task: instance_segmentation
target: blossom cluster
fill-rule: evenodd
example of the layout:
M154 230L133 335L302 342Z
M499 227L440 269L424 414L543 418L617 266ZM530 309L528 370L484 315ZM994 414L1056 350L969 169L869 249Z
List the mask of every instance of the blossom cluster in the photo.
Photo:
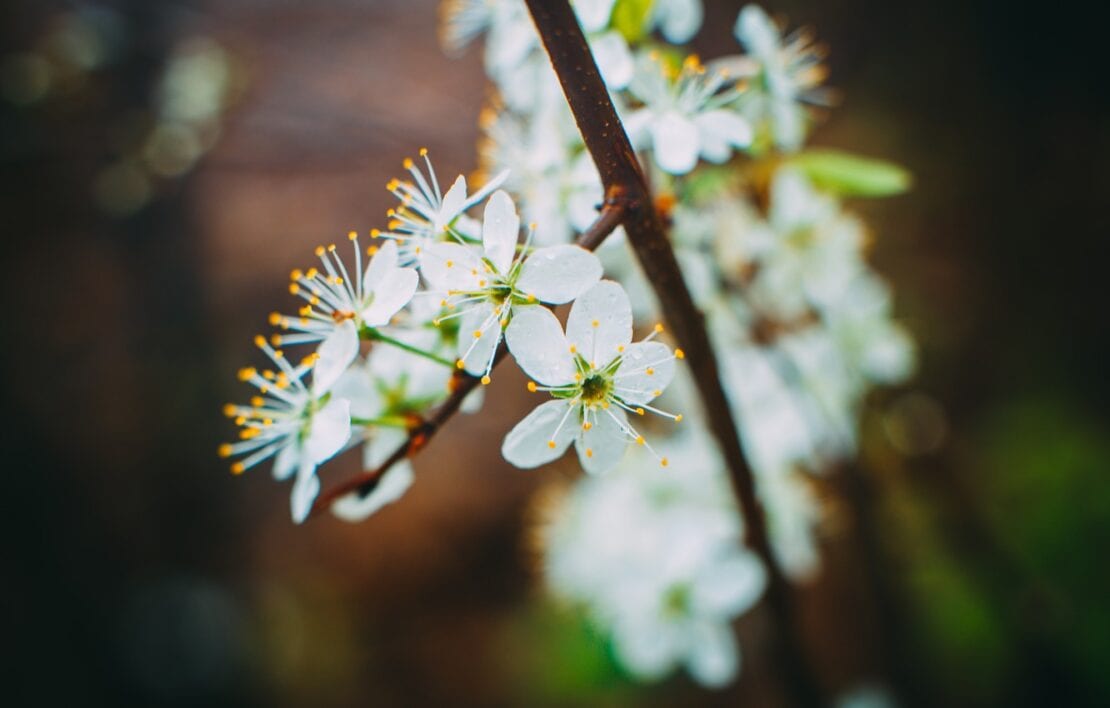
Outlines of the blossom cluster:
M887 163L805 146L811 126L833 102L834 93L824 87L823 49L805 29L786 34L758 5L745 5L734 23L737 53L705 62L682 45L694 37L702 22L701 0L576 0L573 5L616 109L645 169L688 287L706 319L740 437L756 478L777 560L789 577L804 580L819 569L821 513L813 481L855 452L857 420L863 399L872 386L902 382L912 373L916 353L906 330L893 319L891 291L867 263L868 230L844 205L843 198L892 194L906 188L906 173ZM669 616L673 567L699 559L741 553L738 537L717 539L721 548L703 557L684 544L698 545L697 521L672 530L669 505L630 502L653 497L658 473L640 470L630 461L610 477L584 479L547 535L548 578L555 592L581 602L612 636L618 657L637 675L652 676L683 663L700 682L715 686L734 675L738 663L719 641L714 674L700 650L711 644L693 606ZM448 49L458 51L485 33L484 64L497 92L481 116L484 172L511 172L502 186L518 197L524 215L538 224L534 239L544 245L565 244L594 220L603 189L522 0L447 0L442 36ZM637 318L657 318L657 302L617 231L598 251L608 276L624 285ZM725 473L719 457L676 429L657 444L688 452L686 459L672 453L671 473L691 489ZM554 395L569 388L570 364L545 361L551 371L525 370ZM720 513L741 525L734 507L709 512L720 500L706 488L683 503L702 508L707 528ZM688 412L690 428L702 425L688 386L670 389L665 403ZM684 565L684 591L691 597L722 590ZM550 457L519 455L514 443L529 440L523 433L506 439L506 458L527 465ZM529 416L537 425L559 425L559 408L546 403ZM718 626L742 612L751 603L736 602L712 619ZM558 341L557 325L536 316L535 329ZM551 456L568 446L574 436L560 427ZM590 470L589 443L576 439L580 460ZM752 587L736 576L733 589Z
M239 441L220 446L220 456L236 458L231 470L237 474L271 458L275 479L294 479L291 501L293 519L306 520L321 489L317 468L343 450L362 444L364 469L381 472L372 490L343 497L330 507L341 518L358 521L402 495L414 480L413 470L407 460L386 468L386 462L421 428L425 415L448 396L464 373L488 385L501 342L532 380L529 389L550 396L504 438L504 458L521 468L532 468L560 457L573 442L585 470L602 474L617 465L630 443L655 451L628 418L652 412L676 421L682 418L650 405L668 386L681 353L654 339L662 327L633 343L632 304L621 285L602 278L602 264L594 254L573 244L533 247L534 226L524 230L512 198L498 187L507 175L500 175L470 196L462 175L443 193L425 150L423 169L406 159L407 180L391 180L387 187L400 201L387 215L389 231L374 230L366 251L356 231L347 235L354 256L348 261L335 244L316 247L317 266L292 271L288 291L302 303L292 314L273 312L269 321L275 332L254 340L273 368L243 368L238 377L257 390L247 405L228 404L224 411L240 426ZM550 306L572 303L565 331ZM463 402L464 409L481 405L478 389ZM289 351L306 349L293 364ZM481 206L481 221L467 213Z

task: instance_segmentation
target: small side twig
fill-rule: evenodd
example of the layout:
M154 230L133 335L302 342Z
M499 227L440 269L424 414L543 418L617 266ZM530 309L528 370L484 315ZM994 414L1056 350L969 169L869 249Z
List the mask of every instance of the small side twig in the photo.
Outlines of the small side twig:
M419 452L450 418L456 414L467 396L480 385L480 379L461 371L456 371L452 380L452 390L450 396L436 410L432 416L411 427L407 439L378 467L353 476L323 491L318 495L310 512L310 517L325 511L338 499L351 493L357 493L362 496L370 493L390 469L401 461ZM591 226L578 237L577 244L591 251L599 247L621 222L626 212L621 190L611 190L601 207L599 216ZM508 352L502 342L494 358L494 367L498 366Z

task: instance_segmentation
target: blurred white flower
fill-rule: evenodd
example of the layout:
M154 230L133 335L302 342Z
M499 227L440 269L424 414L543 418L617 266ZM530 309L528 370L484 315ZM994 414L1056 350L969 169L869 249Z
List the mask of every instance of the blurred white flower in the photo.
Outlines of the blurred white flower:
M295 367L288 362L281 350L275 350L260 335L255 342L277 367L277 371L246 368L239 371L239 379L257 388L260 395L254 397L248 406L228 404L223 411L241 427L240 442L223 444L218 451L222 457L246 455L232 465L232 472L238 474L267 459L274 457L273 476L280 481L296 475L291 498L292 517L298 524L306 519L321 485L315 473L317 466L339 452L349 440L351 430L350 401L332 393L333 387L358 354L358 339L348 336L355 325L348 320L338 327L320 346L317 352ZM313 371L311 384L306 385L303 380L308 371Z
M739 668L739 651L729 623L756 603L765 587L765 572L759 562L740 543L742 527L712 442L692 427L672 439L676 463L669 471L645 465L641 455L631 455L609 474L585 478L568 494L559 513L543 533L547 543L546 568L549 585L560 595L585 605L594 619L611 634L617 659L630 671L641 678L656 679L684 664L696 680L706 686L722 686L734 678Z
M695 55L688 56L679 71L672 70L655 52L643 54L637 59L634 76L629 86L630 93L644 105L625 116L625 126L633 143L641 148L650 149L655 163L666 172L677 175L687 174L696 166L699 157L715 164L728 161L734 148L748 147L752 138L751 128L746 119L727 105L736 98L736 92L726 72L722 70L707 72Z
M773 22L758 5L748 5L741 10L734 29L735 35L748 52L746 57L730 57L714 62L713 66L729 70L733 76L749 78L749 84L739 96L737 106L757 129L767 126L774 142L781 149L793 151L801 147L806 135L807 110L804 104L826 105L831 101L829 93L817 88L825 79L826 71L821 62L823 50L813 43L812 35L805 31L799 31L784 39Z

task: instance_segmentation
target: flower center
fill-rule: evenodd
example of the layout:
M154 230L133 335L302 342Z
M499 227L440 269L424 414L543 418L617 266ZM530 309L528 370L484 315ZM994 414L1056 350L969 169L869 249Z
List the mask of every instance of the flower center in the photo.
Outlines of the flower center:
M606 377L600 374L594 374L588 375L581 384L581 397L583 401L588 404L594 404L601 403L608 400L612 387L612 382Z

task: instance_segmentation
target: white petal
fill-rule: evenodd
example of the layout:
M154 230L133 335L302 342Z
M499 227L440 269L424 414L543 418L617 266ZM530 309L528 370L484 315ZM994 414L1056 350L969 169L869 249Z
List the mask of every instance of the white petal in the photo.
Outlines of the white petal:
M573 3L575 12L582 26L583 31L587 33L598 32L608 26L615 0L577 0Z
M739 14L734 30L735 37L753 54L764 57L776 51L779 43L779 33L773 22L759 6L750 4L743 8Z
M355 417L364 418L372 418L381 414L383 405L381 394L378 390L367 367L356 363L345 372L331 389L333 398L339 398L348 400L350 405L350 414ZM374 351L371 355L372 358L387 349L383 347Z
M303 460L291 493L291 510L293 520L297 523L302 523L307 517L314 501L320 490L320 482L315 473L315 465Z
M630 112L623 120L624 126L630 140L635 148L640 149L647 147L651 136L650 128L653 117L653 113L648 108L643 108Z
M506 343L520 368L538 383L547 386L556 386L571 383L576 372L576 366L561 325L555 315L545 307L539 306L514 307L514 314L506 330Z
M331 510L334 515L343 520L350 522L362 521L386 505L400 499L414 481L414 472L411 464L407 460L403 460L390 469L371 491L364 498L354 492L338 499L332 505Z
M420 259L421 271L431 289L446 293L453 290L469 291L477 289L477 283L481 279L484 267L480 260L480 255L476 248L454 243L436 243L425 250Z
M701 156L710 162L722 163L728 160L734 147L745 147L751 144L752 130L748 122L737 113L722 108L697 115L695 122L699 132Z
M695 167L699 152L699 134L696 125L690 120L675 112L669 112L654 120L649 127L656 164L667 173L678 175L687 173Z
M318 358L313 370L312 392L318 397L330 390L355 359L359 351L359 338L357 328L352 320L347 319L340 324L322 341L317 350Z
M371 305L362 312L361 317L368 326L378 326L387 324L398 311L410 302L415 293L419 281L419 277L415 268L399 268L388 271L385 275L375 286Z
M300 462L300 448L291 437L290 442L281 449L275 457L272 469L272 474L276 480L284 480L289 478L296 470Z
M398 248L396 242L392 240L386 240L379 248L371 259L363 276L363 286L364 292L372 292L375 286L384 276L388 272L396 268L398 261Z
M518 467L527 469L534 468L552 461L561 456L574 439L580 425L575 411L568 412L568 403L560 400L552 400L538 406L509 432L502 445L502 455L509 462ZM561 428L558 425L567 416ZM550 444L554 440L554 447Z
M648 403L659 395L670 383L675 373L675 359L669 348L661 342L652 341L632 343L627 346L622 356L622 363L616 374L615 384L617 394L628 403L637 404Z
M303 443L303 458L314 464L319 464L331 457L341 450L350 437L350 403L345 399L333 397L325 406L313 415L309 432Z
M460 329L458 339L458 355L463 359L465 371L473 375L480 375L484 373L490 358L501 337L502 329L498 318L494 316L495 309L492 303L483 302L469 310L460 319ZM481 336L475 337L476 332Z
M444 196L434 224L437 231L443 230L457 216L465 209L466 199L466 181L464 176L460 175Z
M619 32L611 31L591 39L590 44L599 70L607 86L612 90L617 90L625 88L632 78L634 71L634 61L627 42Z
M580 423L576 447L580 463L585 471L591 474L601 474L613 469L625 454L630 438L625 431L627 420L623 410L611 406L608 410L599 408L586 414L591 425L587 431Z
M762 594L766 584L766 572L756 556L743 552L738 552L707 564L691 588L690 602L694 612L705 615L727 618L740 614L756 604Z
M674 628L652 618L636 618L623 620L615 625L613 634L614 648L622 664L638 676L649 679L659 679L672 668L680 651L680 638Z
M473 414L479 412L484 404L485 394L485 387L478 387L471 391L463 400L460 406L460 412L467 414Z
M687 658L687 666L693 678L703 686L715 688L724 686L731 682L738 673L740 661L737 644L730 627L726 624L699 623L690 629L689 643L690 652Z
M562 304L573 300L599 281L602 274L602 266L597 256L579 246L568 244L537 249L524 261L517 284L518 289L527 294L535 295L541 301L556 304Z
M510 174L510 169L505 169L495 176L473 195L467 199L463 208L464 210L484 200L490 194L504 183ZM476 238L481 234L475 229L472 233L468 232L463 232L472 235Z
M628 346L632 336L632 317L631 306L627 294L619 284L609 280L602 280L584 293L574 302L567 320L567 338L587 360L602 366L617 356L619 347Z
M363 469L367 471L374 470L380 466L402 445L406 443L408 436L407 431L401 428L391 427L382 427L374 429L372 434L364 445L362 458Z
M504 190L497 190L490 198L484 211L482 236L485 255L494 265L500 274L507 274L512 263L519 234L520 220L512 200Z
M661 33L671 44L684 44L691 39L700 27L703 20L703 10L701 0L668 0L664 2L656 2L656 12L659 17Z

